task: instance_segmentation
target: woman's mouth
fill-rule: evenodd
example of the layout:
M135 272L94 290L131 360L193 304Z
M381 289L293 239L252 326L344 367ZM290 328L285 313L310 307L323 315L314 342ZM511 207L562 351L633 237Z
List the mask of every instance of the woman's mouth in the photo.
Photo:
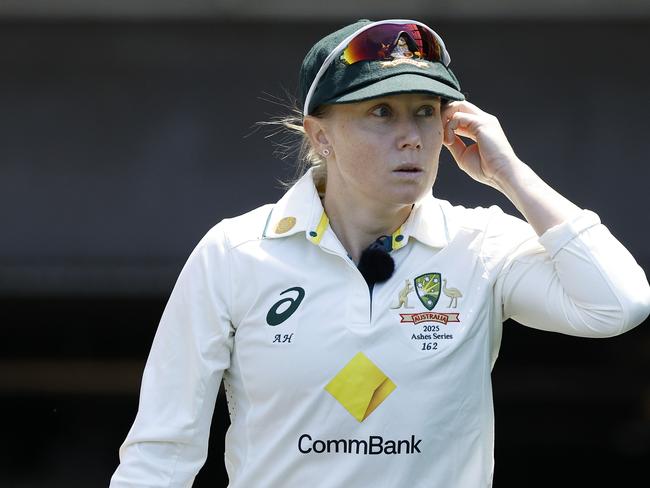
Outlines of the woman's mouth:
M406 174L413 174L420 173L424 170L421 167L415 164L409 164L403 164L398 166L394 171L394 172Z

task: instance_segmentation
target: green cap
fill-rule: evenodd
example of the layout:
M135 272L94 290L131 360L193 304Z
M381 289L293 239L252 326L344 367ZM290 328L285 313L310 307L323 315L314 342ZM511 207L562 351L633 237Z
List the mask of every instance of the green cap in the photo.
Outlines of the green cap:
M445 49L446 62L434 62L421 60L417 62L399 63L387 63L380 61L362 61L349 65L340 59L340 54L348 41L341 45L349 37L354 38L355 33L376 23L367 19L363 19L338 30L324 37L313 46L304 58L299 75L299 98L302 102L304 116L312 113L315 108L323 104L350 103L388 95L404 93L428 93L450 100L464 100L465 96L460 91L459 82L448 66L450 59ZM434 34L444 49L444 44L438 35Z

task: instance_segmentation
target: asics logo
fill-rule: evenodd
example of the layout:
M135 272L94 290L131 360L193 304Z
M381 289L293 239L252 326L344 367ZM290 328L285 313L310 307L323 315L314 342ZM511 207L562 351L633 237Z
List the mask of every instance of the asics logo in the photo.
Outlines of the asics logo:
M292 287L281 292L280 295L283 295L287 293L294 292L298 294L296 295L288 296L276 302L267 313L266 320L269 326L277 326L285 321L297 310L305 295L304 289L300 287Z

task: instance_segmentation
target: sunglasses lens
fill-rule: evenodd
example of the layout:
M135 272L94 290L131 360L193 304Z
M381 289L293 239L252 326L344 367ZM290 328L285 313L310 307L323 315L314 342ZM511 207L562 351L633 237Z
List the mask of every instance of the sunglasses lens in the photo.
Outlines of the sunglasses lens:
M391 59L391 55L401 37L404 40L414 57L436 62L441 60L441 49L440 45L432 33L425 28L416 24L381 24L362 32L351 41L343 52L341 58L348 64L353 64L360 61L379 60Z

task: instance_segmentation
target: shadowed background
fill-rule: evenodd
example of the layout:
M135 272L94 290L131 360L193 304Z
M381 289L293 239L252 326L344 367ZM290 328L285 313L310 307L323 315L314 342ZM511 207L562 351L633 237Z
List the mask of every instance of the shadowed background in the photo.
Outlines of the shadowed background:
M397 14L389 2L361 2L354 7L336 1L323 5L285 1L259 8L230 1L218 3L194 0L181 7L175 2L66 2L57 3L4 1L0 6L0 423L5 442L0 445L0 487L105 487L118 462L117 451L135 417L140 377L158 320L181 267L198 240L221 219L278 199L283 194L278 180L292 175L292 161L274 159L272 144L254 123L285 112L273 99L295 91L298 66L309 47L325 34L360 17L415 17L432 25L443 37L452 54L452 67L470 101L498 116L517 153L549 183L580 206L594 210L646 270L650 267L647 144L650 75L646 60L650 37L650 10L640 2L622 2L616 13L604 2L538 5L531 2L486 2L494 8L471 9L468 2L411 2ZM493 374L496 413L495 486L634 486L650 456L649 332L643 325L620 337L603 340L583 339L540 332L507 322L501 353ZM497 204L518 215L501 195L468 179L444 150L434 195L469 206ZM222 439L229 420L221 395L214 416L209 457L194 486L226 487Z

